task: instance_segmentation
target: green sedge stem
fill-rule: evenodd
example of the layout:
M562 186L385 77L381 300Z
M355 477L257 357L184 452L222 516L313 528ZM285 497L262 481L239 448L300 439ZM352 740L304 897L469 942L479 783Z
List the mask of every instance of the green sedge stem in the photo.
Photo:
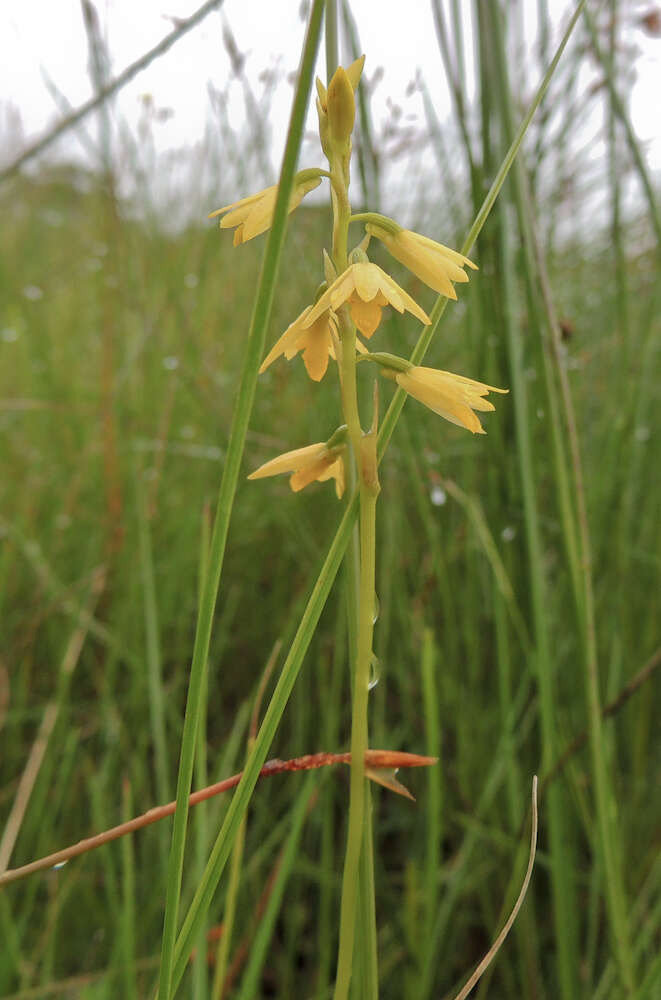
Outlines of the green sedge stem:
M360 582L358 640L352 719L351 748L352 753L348 834L342 888L338 964L334 996L335 1000L347 1000L351 976L355 928L359 862L363 840L363 828L365 820L365 781L364 760L368 742L368 705L369 675L372 650L375 579L375 534L376 494L366 488L361 479L360 502Z

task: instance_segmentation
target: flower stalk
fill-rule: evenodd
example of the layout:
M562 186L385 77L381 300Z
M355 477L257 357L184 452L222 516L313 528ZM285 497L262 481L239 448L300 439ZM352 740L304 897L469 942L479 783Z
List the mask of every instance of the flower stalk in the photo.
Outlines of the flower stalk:
M366 780L364 754L368 747L368 706L369 678L373 636L376 546L376 501L378 494L378 480L365 474L366 464L363 460L363 445L369 439L363 436L359 413L356 374L356 329L346 301L337 311L341 347L340 372L342 407L358 481L360 500L359 531L359 579L357 621L357 644L354 672L351 736L351 768L347 841L342 884L338 957L334 1000L347 999L352 974L361 851L372 847L365 842ZM350 147L350 131L330 159L333 215L332 260L340 282L344 273L349 269L348 238L351 210L348 191L350 177L345 150ZM336 75L341 71L346 84L347 73L339 67L328 88L331 94ZM372 449L376 460L375 435L371 434ZM361 880L361 892L366 889Z

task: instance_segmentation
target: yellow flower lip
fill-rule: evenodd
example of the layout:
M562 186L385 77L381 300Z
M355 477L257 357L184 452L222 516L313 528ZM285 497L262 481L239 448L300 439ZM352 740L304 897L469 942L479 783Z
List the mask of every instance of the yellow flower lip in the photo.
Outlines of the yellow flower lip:
M413 366L407 372L396 372L394 376L396 382L410 395L449 421L474 433L486 433L474 411L488 412L495 409L494 405L484 398L489 392L506 393L510 390L499 388L446 371L417 366Z
M247 477L251 480L263 478L285 473L291 473L290 486L295 493L314 481L323 482L333 478L338 499L342 497L345 487L344 447L329 448L326 442L320 442L287 452L265 463Z
M470 279L463 268L468 267L477 271L477 266L467 257L460 253L417 233L392 225L381 225L377 222L369 221L365 227L369 234L379 239L393 256L426 284L438 293L456 300L457 296L452 282L465 283ZM391 223L392 219L384 222Z
M369 339L380 323L382 306L390 305L402 314L406 309L427 326L432 321L421 307L384 271L377 265L368 261L360 261L352 264L335 280L314 306L303 323L304 328L311 326L325 310L331 309L336 312L346 302L349 306L352 318L359 330Z
M252 195L218 209L209 214L210 219L221 216L220 229L235 228L234 247L244 243L268 230L271 226L277 197L278 186L274 185ZM288 207L288 213L294 211L308 192L319 186L321 179L319 171L313 168L299 172L296 176Z

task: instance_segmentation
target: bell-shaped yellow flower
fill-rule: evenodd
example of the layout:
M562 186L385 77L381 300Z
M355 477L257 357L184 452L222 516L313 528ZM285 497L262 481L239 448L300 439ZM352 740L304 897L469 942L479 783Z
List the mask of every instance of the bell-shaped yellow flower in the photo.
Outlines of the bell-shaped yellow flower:
M412 366L406 371L392 371L389 375L410 395L452 423L466 428L473 433L486 433L474 411L493 411L495 408L491 402L483 398L490 392L507 393L508 390L498 388L449 372L423 367Z
M291 360L299 351L303 351L303 360L308 374L311 379L318 382L323 378L327 370L329 357L335 357L333 337L338 335L335 315L329 310L325 310L307 329L304 324L313 306L307 306L297 319L290 325L265 358L260 368L260 374L264 371L279 357L284 354L287 360Z
M274 185L257 193L210 213L209 218L223 216L220 221L220 228L235 228L233 244L237 246L261 234L271 227L276 202L278 186ZM296 176L287 212L294 211L308 192L318 187L321 182L320 170L313 168L299 172Z
M248 479L257 479L291 472L290 487L296 493L314 481L323 482L333 478L335 482L336 496L341 499L345 489L344 445L329 448L327 442L321 442L282 454L266 463L249 475Z
M260 375L282 354L289 361L300 351L308 374L311 379L318 382L322 380L327 370L329 357L336 361L335 345L338 340L337 318L331 310L326 310L308 327L304 326L313 306L307 306L297 319L291 324L275 344L264 360L259 370ZM357 352L366 353L367 349L358 337L356 340Z
M428 326L431 322L424 310L385 272L377 265L364 259L351 264L332 284L313 307L302 326L309 327L329 308L336 312L346 302L349 306L351 316L356 326L368 339L379 326L383 306L390 305L402 314L406 309Z
M476 270L477 266L465 256L445 246L415 232L403 229L391 220L384 220L389 222L388 226L368 221L365 228L370 235L379 239L394 257L422 281L437 292L453 299L458 298L451 282L467 282L469 279L463 267L467 267Z

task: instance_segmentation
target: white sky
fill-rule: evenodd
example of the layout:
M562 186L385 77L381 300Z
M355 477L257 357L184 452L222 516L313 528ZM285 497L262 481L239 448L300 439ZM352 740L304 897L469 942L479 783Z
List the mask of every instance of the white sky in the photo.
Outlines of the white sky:
M261 88L258 78L261 71L278 64L283 72L269 117L276 163L283 145L292 91L286 76L297 68L304 29L299 13L300 0L225 0L220 13L214 12L123 90L116 105L123 119L136 131L141 108L140 96L151 92L158 107L172 108L173 116L154 126L156 146L161 151L199 143L209 116L208 81L222 89L231 75L230 61L222 42L222 17L226 18L241 51L247 54L246 73L257 93ZM22 143L37 137L60 116L41 76L44 71L73 107L90 97L87 44L79 0L25 0L10 4L5 0L0 22L0 163L19 153ZM370 79L378 67L383 67L383 77L372 98L372 111L377 123L388 118L387 99L391 99L422 126L424 121L419 93L406 96L406 87L420 68L441 121L449 116L450 106L428 0L353 0L352 7L367 60L365 74ZM169 18L190 16L202 0L95 0L111 56L114 76L172 30ZM632 119L639 138L646 143L648 161L654 170L661 166L661 138L659 134L661 39L649 38L634 21L650 4L633 1L623 26L628 41L633 41L640 51L635 63L637 78L629 95ZM530 47L527 61L533 66L528 85L536 84L540 74L533 52L537 0L523 0ZM549 0L554 22L553 48L574 4L569 0ZM229 119L238 128L245 113L241 87L236 80L230 91ZM19 138L11 127L9 107L19 112L23 136ZM71 137L63 150L80 149ZM323 43L318 72L324 76ZM466 1L467 16L474 6Z

